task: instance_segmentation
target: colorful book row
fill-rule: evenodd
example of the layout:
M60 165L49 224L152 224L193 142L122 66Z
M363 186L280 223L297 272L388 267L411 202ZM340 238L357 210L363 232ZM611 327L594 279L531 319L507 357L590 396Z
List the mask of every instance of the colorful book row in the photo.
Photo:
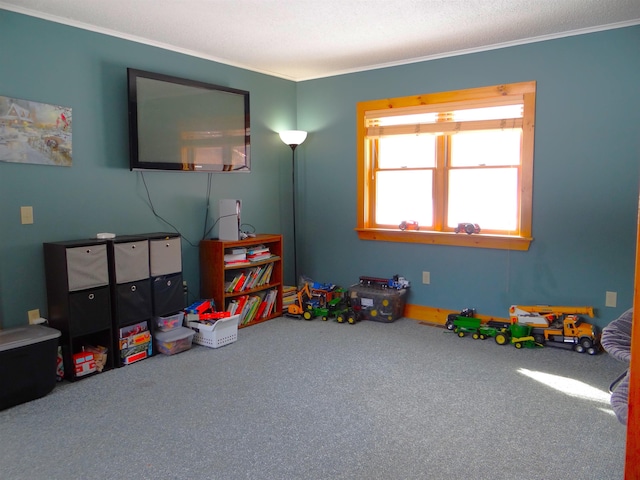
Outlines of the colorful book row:
M273 289L266 292L260 292L263 294L247 295L243 295L229 302L227 309L232 315L240 315L239 324L245 325L255 320L263 319L268 317L273 313L277 294L277 289Z
M265 265L251 268L239 271L233 279L226 284L225 292L228 293L239 292L255 288L269 284L273 269L273 262Z

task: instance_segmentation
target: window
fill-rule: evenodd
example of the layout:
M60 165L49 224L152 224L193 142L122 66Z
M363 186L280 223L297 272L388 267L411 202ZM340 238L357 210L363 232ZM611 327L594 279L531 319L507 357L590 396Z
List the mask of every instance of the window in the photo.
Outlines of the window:
M356 229L361 239L527 250L531 241L531 222L535 100L536 82L519 83L407 97L360 102L357 107L358 212ZM478 224L480 233L457 233L459 224ZM399 229L402 222L417 222L418 229Z

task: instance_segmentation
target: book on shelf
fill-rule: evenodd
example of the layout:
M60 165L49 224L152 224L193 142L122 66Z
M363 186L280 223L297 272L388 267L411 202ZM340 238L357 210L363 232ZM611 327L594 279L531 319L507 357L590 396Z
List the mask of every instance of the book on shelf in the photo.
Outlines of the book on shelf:
M119 338L122 339L128 337L137 335L141 333L149 330L147 324L147 320L128 326L119 328Z
M267 303L263 313L263 318L265 318L269 316L273 313L275 302L277 295L277 290L275 289L271 289L267 294L265 298Z
M265 266L258 282L258 285L261 286L269 284L270 282L271 277L273 269L273 263L270 263Z
M247 324L250 320L250 313L253 307L256 302L256 296L244 295L241 301L239 298L238 307L235 313L240 315L239 324L243 325Z
M297 288L293 286L286 286L286 285L282 287L283 305L287 305L295 303L295 302L297 298Z
M272 253L266 252L268 253L253 255L247 255L247 260L250 262L258 262L267 260L273 257L274 256L270 254Z
M252 269L252 270L248 271L247 273L245 282L243 286L243 290L249 290L253 288L254 287L256 271Z
M264 245L258 245L260 246L251 247L247 249L247 256L249 256L259 254L268 253L270 252L270 248Z
M247 252L247 248L243 247L234 247L226 250L225 253L234 254L245 254L245 256Z
M248 324L256 318L257 309L258 310L262 300L259 296L252 296L248 301L247 311L245 315L243 320L243 324Z
M246 276L244 272L241 272L237 279L235 286L233 288L233 292L237 292L242 291Z
M241 278L237 286L236 291L243 291L247 289L248 289L248 284L250 280L251 276L251 272L249 271L245 271L241 274Z
M244 280L244 272L242 271L236 271L238 272L230 281L225 283L226 289L225 287L225 292L227 293L231 293L236 292L239 287L239 283Z
M259 287L263 285L263 283L262 279L264 276L268 265L263 265L265 266L257 267L258 269L255 280L254 281L254 285L255 287Z
M247 325L253 321L263 319L268 317L273 313L277 292L276 288L265 292L260 292L256 294L244 295L230 300L226 310L232 315L240 315L239 325Z
M231 293L233 292L238 279L238 277L234 277L234 278L227 282L225 282L225 293Z
M239 279L239 276L235 276L231 281L225 283L225 292L228 293L232 293L234 290Z
M225 261L224 263L225 267L240 266L245 265L249 265L252 263L247 259L243 259L245 260L241 260Z
M238 303L237 299L233 299L231 300L230 300L227 306L226 311L230 313L232 316L235 315L236 311L237 311Z
M229 311L232 315L241 314L243 310L248 297L247 295L243 295L239 297L231 300L230 300L225 311Z
M273 270L273 264L267 264L237 271L237 272L232 279L229 275L225 283L225 292L228 293L238 292L253 289L268 284L271 278Z
M255 318L258 319L264 318L263 317L263 315L268 302L266 300L262 300L260 303L260 305L257 310Z
M246 261L247 257L247 253L240 253L236 254L230 253L226 253L225 252L224 257L225 264L234 263L232 262Z

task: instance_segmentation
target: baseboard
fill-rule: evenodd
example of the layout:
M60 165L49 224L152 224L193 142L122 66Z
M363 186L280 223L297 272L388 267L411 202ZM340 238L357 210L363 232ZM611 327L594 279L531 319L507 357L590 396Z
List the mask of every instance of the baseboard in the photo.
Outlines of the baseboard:
M404 317L424 322L440 325L444 325L447 319L447 316L452 313L459 313L461 310L450 310L427 306L411 304L405 304ZM504 318L481 315L475 315L484 321L484 322L492 320L505 322L509 322L509 318Z

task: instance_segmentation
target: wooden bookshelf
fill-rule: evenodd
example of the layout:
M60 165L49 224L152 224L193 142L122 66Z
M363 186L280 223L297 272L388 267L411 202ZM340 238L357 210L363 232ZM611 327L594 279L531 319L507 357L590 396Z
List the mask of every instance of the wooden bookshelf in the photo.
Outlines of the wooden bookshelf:
M201 240L199 258L200 266L200 297L204 299L213 299L218 310L227 310L229 303L245 295L265 297L272 289L276 292L272 311L269 315L246 322L241 318L239 328L241 328L263 322L282 315L282 236L274 234L261 234L242 240ZM257 267L266 267L273 264L268 283L237 291L228 292L227 288L230 282L241 273L248 272ZM224 255L234 248L244 248L248 250L261 245L268 247L271 254L270 258L259 261L239 264L225 265Z

